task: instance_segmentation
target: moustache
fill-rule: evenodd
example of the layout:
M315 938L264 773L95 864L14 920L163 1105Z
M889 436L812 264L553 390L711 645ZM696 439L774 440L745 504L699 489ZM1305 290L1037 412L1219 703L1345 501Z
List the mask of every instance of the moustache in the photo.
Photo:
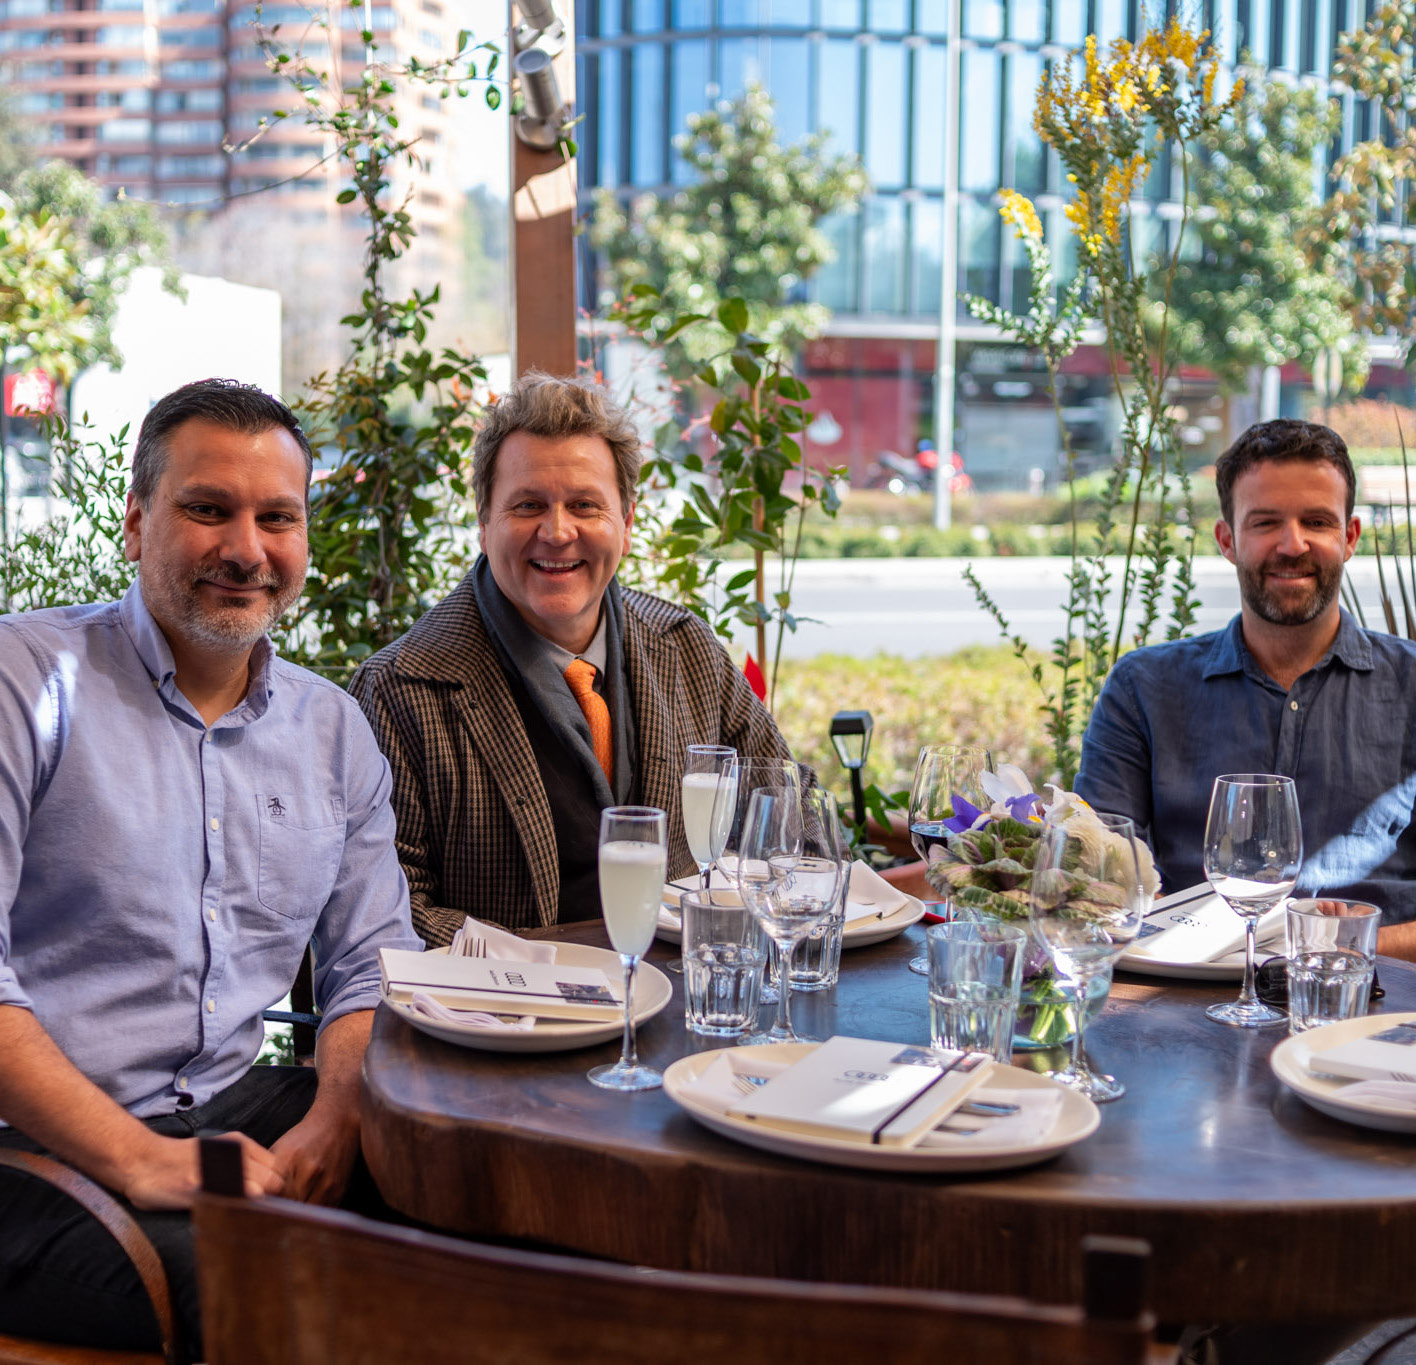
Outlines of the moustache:
M279 575L270 570L244 571L237 567L219 562L201 566L193 572L191 584L194 589L203 583L218 587L225 586L240 588L257 587L271 589L278 589L283 586L285 580Z

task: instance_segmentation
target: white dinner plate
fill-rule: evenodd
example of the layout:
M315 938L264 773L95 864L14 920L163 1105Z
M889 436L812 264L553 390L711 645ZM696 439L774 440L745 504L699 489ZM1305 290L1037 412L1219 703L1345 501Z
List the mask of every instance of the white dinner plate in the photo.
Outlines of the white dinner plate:
M1278 1079L1308 1104L1331 1117L1360 1126L1386 1131L1416 1133L1416 1109L1405 1109L1369 1100L1346 1100L1343 1093L1358 1082L1314 1074L1308 1070L1308 1060L1313 1053L1326 1051L1342 1043L1384 1030L1395 1025L1416 1021L1416 1012L1367 1015L1322 1026L1287 1038L1275 1047L1269 1062Z
M541 1019L529 1030L497 1030L465 1023L440 1021L416 1011L410 1005L384 1000L385 1004L419 1031L460 1046L486 1051L531 1053L564 1051L598 1044L620 1037L623 1029L623 1017L593 1022ZM636 1027L660 1012L669 1002L673 991L667 978L656 967L641 961L637 969L633 997ZM621 980L623 968L617 952L590 946L566 943L557 945L556 962L562 965L599 968L615 981Z
M980 1145L963 1150L936 1148L891 1148L781 1131L727 1115L697 1102L689 1087L721 1053L721 1048L680 1058L664 1071L664 1092L702 1125L719 1134L763 1150L815 1162L867 1169L920 1173L963 1173L1014 1168L1042 1162L1092 1134L1100 1123L1100 1112L1091 1100L1032 1071L1007 1066L994 1069L989 1080L1004 1089L1054 1088L1062 1092L1062 1106L1052 1131L1041 1141L1023 1145L986 1145L986 1134L979 1134ZM769 1049L773 1058L796 1061L813 1049L815 1044L776 1044ZM987 1085L970 1098L987 1099ZM748 1049L758 1055L759 1047Z
M888 940L918 922L926 912L925 904L916 897L907 896L904 904L887 915L875 917L862 917L846 923L842 935L842 949L862 947ZM656 937L666 942L677 944L681 942L681 929L678 925L670 926L660 918L656 928ZM664 907L672 911L674 907Z
M1151 957L1138 957L1122 954L1115 964L1117 969L1137 974L1181 980L1224 981L1241 982L1244 974L1245 952L1241 950L1212 962L1194 963L1169 962ZM1257 946L1255 958L1256 967L1272 957L1284 955L1284 947L1281 941L1275 944Z

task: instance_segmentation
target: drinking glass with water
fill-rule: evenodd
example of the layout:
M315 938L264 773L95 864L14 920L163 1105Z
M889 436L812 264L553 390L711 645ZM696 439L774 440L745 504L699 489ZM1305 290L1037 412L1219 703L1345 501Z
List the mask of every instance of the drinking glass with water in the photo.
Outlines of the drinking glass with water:
M1289 1032L1296 1033L1331 1022L1357 1017L1367 1011L1373 978L1380 910L1372 904L1315 899L1293 900L1286 911Z

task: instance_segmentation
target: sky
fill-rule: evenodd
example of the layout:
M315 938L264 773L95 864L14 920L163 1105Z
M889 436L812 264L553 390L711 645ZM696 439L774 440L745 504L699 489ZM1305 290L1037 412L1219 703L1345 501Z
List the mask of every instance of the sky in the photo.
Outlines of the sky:
M503 96L501 108L495 112L488 110L485 100L485 86L479 83L470 87L467 97L460 101L458 136L459 151L458 172L462 189L485 184L501 197L507 197L509 180L509 152L507 114L509 103L504 85L500 86ZM503 35L478 28L476 36L498 42L504 48ZM496 75L504 76L504 60ZM479 9L486 0L477 0Z

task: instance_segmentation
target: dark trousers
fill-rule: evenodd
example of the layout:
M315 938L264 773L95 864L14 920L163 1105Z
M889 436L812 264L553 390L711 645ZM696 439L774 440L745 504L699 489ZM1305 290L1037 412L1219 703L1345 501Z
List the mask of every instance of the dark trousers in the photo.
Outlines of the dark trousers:
M9 1169L0 1169L0 1333L89 1346L155 1351L161 1349L156 1323L137 1273L107 1230L69 1197L40 1180ZM258 1066L207 1103L173 1114L143 1121L162 1136L186 1138L217 1130L239 1132L267 1147L300 1120L313 1102L317 1079L313 1068ZM182 1359L200 1360L201 1344L197 1285L189 1214L141 1211L122 1201L154 1244L167 1272ZM45 1149L13 1129L0 1129L0 1146L36 1152Z

